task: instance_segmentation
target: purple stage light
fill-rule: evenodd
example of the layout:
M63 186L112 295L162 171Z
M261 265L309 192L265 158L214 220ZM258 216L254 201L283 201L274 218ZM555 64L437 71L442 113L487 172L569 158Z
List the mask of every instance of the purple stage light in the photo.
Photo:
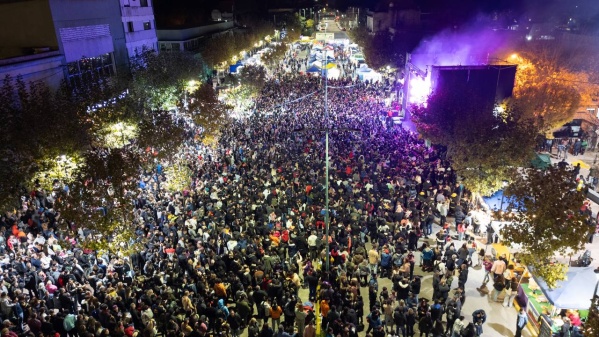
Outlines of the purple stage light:
M418 105L425 104L431 92L431 83L430 74L425 78L418 76L411 76L409 84L410 87L409 92L409 103Z

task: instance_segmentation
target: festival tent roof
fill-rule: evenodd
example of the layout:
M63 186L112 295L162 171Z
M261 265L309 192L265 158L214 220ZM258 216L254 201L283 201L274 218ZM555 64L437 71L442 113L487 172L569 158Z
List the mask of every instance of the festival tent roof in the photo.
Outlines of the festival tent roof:
M326 71L327 78L332 79L338 79L340 75L340 70L336 68L331 69Z
M485 196L484 195L483 200L486 204L490 210L497 210L508 211L509 205L509 200L504 198L503 204L502 206L501 201L503 197L503 190L499 190L492 195L490 196Z
M596 290L596 286L599 280L598 274L595 273L593 267L570 267L567 273L567 280L558 283L556 289L549 289L545 281L538 277L534 276L534 270L532 271L533 277L548 300L558 309L588 309L591 304L591 300Z
M229 70L231 73L235 73L238 69L238 67L242 66L244 64L240 61L236 62L238 63L229 66Z
M321 70L322 69L318 67L314 65L312 66L306 70L307 73L311 73L320 72Z

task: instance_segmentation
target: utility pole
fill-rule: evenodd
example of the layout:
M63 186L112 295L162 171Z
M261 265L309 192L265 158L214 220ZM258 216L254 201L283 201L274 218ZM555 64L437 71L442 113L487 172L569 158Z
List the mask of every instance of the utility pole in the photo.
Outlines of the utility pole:
M325 182L326 191L325 196L325 216L326 262L327 275L328 275L330 266L330 248L329 244L330 226L329 203L329 129L330 127L329 122L328 99L328 72L327 67L328 63L327 50L326 48L327 44L327 40L326 40L328 24L325 21L325 34L324 49L325 65L324 69L325 83L325 100L324 104L326 129L325 138L325 175L326 173Z

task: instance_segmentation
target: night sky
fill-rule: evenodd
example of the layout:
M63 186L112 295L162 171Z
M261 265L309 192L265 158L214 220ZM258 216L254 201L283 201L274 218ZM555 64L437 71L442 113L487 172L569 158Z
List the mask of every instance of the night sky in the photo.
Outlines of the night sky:
M236 14L257 17L266 17L268 8L298 8L316 6L324 6L326 2L337 9L344 10L350 6L356 6L364 8L374 8L392 1L397 5L407 2L412 3L426 13L439 14L439 17L445 17L451 25L461 22L467 22L480 15L490 15L496 13L508 13L519 20L531 19L536 22L544 22L565 23L572 17L576 22L589 26L599 26L599 0L461 0L457 1L443 0L296 0L154 0L156 18L159 27L171 27L194 26L210 23L211 19L211 10L216 9L229 12L235 7Z

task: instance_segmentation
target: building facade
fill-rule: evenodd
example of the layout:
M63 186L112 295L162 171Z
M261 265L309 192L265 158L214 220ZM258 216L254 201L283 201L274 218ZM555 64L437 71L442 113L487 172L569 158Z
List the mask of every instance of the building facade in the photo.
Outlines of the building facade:
M74 85L90 76L111 76L118 72L129 70L129 59L144 47L155 49L157 41L151 4L149 0L16 0L0 4L0 75L22 76L24 80L43 80L54 87L64 78Z
M206 25L197 27L174 29L161 29L157 30L159 51L188 51L193 52L199 50L201 41L207 37L221 34L232 33L235 27L234 21L221 21Z
M125 33L125 41L128 54L130 58L138 54L143 50L158 50L156 27L153 10L152 0L119 0L121 8L121 17Z

